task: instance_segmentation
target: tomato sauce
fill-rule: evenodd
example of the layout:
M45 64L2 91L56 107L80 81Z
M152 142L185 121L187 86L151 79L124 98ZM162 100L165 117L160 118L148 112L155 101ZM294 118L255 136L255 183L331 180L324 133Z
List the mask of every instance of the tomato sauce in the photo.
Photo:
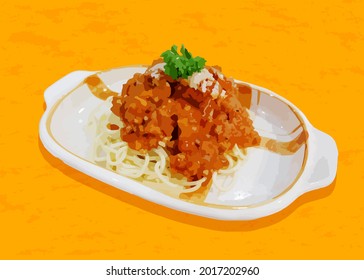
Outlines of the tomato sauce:
M125 126L120 129L121 138L133 149L141 151L147 151L160 145L165 146L170 160L171 171L181 174L191 180L197 180L204 177L210 178L214 171L228 167L228 162L224 154L232 149L236 143L240 149L258 145L262 139L254 129L246 108L240 100L247 100L241 96L251 94L251 87L237 84L231 79L226 78L218 67L205 67L208 78L201 80L199 84L191 84L191 80L183 79L174 80L169 76L165 74L162 67L157 65L161 61L157 61L143 74L136 74L124 85L120 96L114 96L111 111L119 117Z

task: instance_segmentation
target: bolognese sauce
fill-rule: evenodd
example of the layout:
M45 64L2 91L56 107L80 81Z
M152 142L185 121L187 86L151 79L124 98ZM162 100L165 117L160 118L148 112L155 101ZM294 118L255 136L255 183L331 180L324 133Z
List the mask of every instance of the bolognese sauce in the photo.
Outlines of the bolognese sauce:
M138 151L146 152L159 146L165 147L169 157L171 171L183 175L190 181L197 180L204 177L211 178L213 172L228 166L228 162L224 154L232 149L236 144L240 149L258 145L261 140L254 128L246 107L241 102L241 95L248 94L252 91L249 86L235 83L233 79L227 78L222 74L219 67L206 67L187 78L174 79L165 73L163 60L157 60L143 74L137 73L124 85L120 96L113 96L111 111L119 117L124 125L120 130L121 139L128 143L129 147Z

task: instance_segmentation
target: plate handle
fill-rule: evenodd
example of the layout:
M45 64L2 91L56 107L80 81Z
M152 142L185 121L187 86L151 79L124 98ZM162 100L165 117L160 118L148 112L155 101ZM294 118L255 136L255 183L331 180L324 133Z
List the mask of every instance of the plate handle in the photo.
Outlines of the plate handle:
M305 177L306 179L306 183L302 193L321 188L327 186L332 183L336 176L338 157L338 150L335 142L333 138L325 133L312 127L312 132L309 137L311 138L309 142L310 146L310 158L308 159L306 168L307 172Z
M71 90L76 86L88 76L96 72L94 71L75 71L68 74L57 81L47 88L44 93L44 97L47 107L48 108L52 107L56 101Z

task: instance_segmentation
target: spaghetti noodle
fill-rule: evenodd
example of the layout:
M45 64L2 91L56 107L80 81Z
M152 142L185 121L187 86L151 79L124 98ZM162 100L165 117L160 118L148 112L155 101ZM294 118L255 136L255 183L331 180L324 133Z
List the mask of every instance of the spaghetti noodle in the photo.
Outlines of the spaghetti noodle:
M91 115L89 124L92 128L96 136L92 149L91 157L94 162L112 171L130 178L148 182L154 186L158 186L159 189L164 188L166 192L173 194L177 197L182 193L191 193L197 191L207 179L206 177L193 181L188 181L187 178L179 174L173 174L170 168L169 158L163 142L159 143L158 147L146 152L141 152L130 148L127 143L121 139L118 129L111 129L111 127L123 128L123 123L111 112L112 100L110 96L106 101L97 107ZM227 191L231 185L230 178L238 168L241 161L243 160L245 151L241 151L236 145L233 150L225 155L229 163L228 167L215 172L212 177L221 176L226 177L227 184L217 185L213 185L220 191Z

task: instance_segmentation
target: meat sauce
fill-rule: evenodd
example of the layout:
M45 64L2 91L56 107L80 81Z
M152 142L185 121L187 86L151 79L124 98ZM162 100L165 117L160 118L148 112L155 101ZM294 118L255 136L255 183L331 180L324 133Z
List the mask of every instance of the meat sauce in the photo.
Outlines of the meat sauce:
M258 145L261 139L254 129L246 109L239 100L238 96L252 92L249 86L237 84L231 79L224 77L218 67L206 67L204 70L209 78L197 80L197 83L193 84L193 76L189 80L180 78L176 80L165 74L161 62L157 61L143 74L136 74L124 85L120 96L113 96L111 111L119 117L125 126L120 131L121 139L127 142L130 148L144 152L155 148L159 145L165 146L170 160L171 171L184 175L189 180L197 180L204 177L210 178L214 171L228 167L228 162L224 154L232 149L236 143L240 149Z

